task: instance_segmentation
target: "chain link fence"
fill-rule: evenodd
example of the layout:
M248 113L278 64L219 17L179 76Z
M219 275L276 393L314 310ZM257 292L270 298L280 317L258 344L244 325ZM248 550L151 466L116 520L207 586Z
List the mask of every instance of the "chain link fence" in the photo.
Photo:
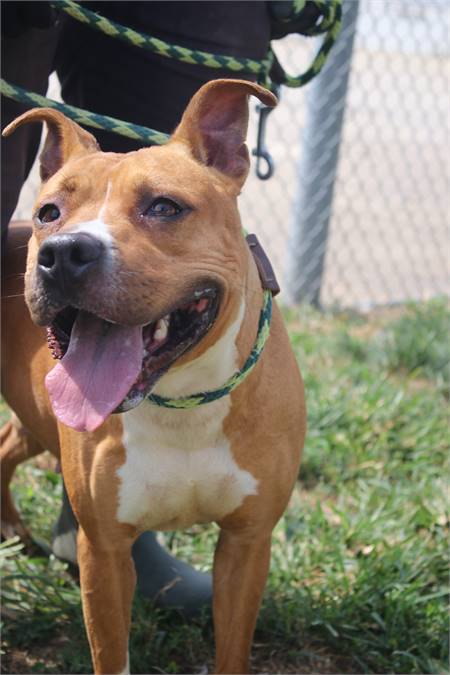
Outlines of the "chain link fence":
M449 74L450 7L446 0L360 0L342 131L338 139L330 130L329 119L342 104L342 90L335 95L317 94L317 80L301 90L283 90L280 108L274 111L268 121L268 145L276 163L276 176L265 184L251 177L241 199L241 209L247 229L256 231L269 251L289 299L315 295L323 306L337 305L367 309L375 305L402 302L409 299L424 299L449 292L449 221L450 115ZM329 205L321 202L329 175L326 164L338 144L340 148L327 239L321 242L325 256L322 276L315 279L316 288L301 289L306 265L315 266L314 258L323 253L314 244L320 222ZM277 52L288 70L299 72L299 63L306 64L317 47L301 37L293 36L281 41ZM317 201L316 222L309 231L298 231L304 224L301 209L312 209L311 203L299 203L299 197L310 179L314 182L308 194ZM312 127L306 117L313 96L312 111L321 117L323 131L317 130L314 139L304 135ZM324 153L316 158L317 166L303 160L311 145L321 147ZM328 78L328 87L344 75L338 69L327 75L328 64L319 78ZM340 42L348 43L349 34L344 27ZM355 1L346 3L355 14ZM313 260L305 259L305 250Z
M268 181L260 181L252 172L240 198L242 221L247 230L257 233L270 256L284 289L282 300L316 299L322 305L367 309L376 305L423 299L450 293L449 281L450 75L449 61L450 7L447 0L344 0L357 23L346 88L345 63L327 75L328 63L321 77L345 85L320 97L320 83L315 82L299 90L282 89L280 106L269 116L266 141L276 165L275 176ZM275 44L276 53L289 72L298 73L308 68L319 41L291 35ZM34 171L23 191L16 217L30 217L32 195L37 191L37 177ZM352 26L346 26L335 48L335 57L351 37ZM256 146L257 113L251 117L249 147ZM315 124L313 139L307 135L311 128L308 110L320 115L321 124ZM336 110L344 112L342 128L328 124ZM305 268L312 270L313 287L304 288ZM304 210L312 211L315 221L305 229ZM317 159L315 165L304 161L311 148ZM335 154L338 166L326 169ZM309 204L301 201L305 194L312 194ZM58 94L54 78L50 94ZM332 192L332 203L326 202Z

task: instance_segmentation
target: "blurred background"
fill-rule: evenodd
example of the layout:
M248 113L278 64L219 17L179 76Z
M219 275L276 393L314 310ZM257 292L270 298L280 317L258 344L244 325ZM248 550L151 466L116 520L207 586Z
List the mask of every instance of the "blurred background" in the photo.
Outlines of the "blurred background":
M268 118L266 140L276 168L273 178L261 182L252 171L240 201L243 224L248 231L257 233L271 257L283 289L283 302L311 301L322 306L368 310L375 306L395 304L410 300L424 300L450 292L449 279L450 76L449 63L450 7L447 0L347 0L344 4L344 28L322 74L303 89L282 88L280 105ZM274 43L276 53L287 71L297 75L308 67L321 39L290 36ZM39 181L35 170L22 192L16 217L28 218ZM248 141L250 149L255 148L258 116L254 104ZM59 84L53 74L49 94L59 99Z

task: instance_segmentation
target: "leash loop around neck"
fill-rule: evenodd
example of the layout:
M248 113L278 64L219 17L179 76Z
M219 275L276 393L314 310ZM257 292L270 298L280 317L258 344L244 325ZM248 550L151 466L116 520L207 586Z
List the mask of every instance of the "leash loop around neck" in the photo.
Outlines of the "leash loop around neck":
M257 362L263 350L269 336L272 311L272 292L266 289L264 292L264 300L259 319L256 340L249 356L241 369L232 375L221 388L215 390L197 393L192 395L175 398L166 398L155 394L151 394L146 398L150 403L162 407L174 409L191 409L196 407L219 399L227 395L237 387L249 374L253 369Z

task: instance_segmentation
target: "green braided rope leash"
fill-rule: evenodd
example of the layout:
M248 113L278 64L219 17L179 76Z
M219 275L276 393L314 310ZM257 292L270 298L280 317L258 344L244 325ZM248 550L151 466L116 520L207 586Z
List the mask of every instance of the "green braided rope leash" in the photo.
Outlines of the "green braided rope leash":
M192 64L201 65L217 69L225 69L234 73L245 72L259 76L259 81L270 88L270 71L274 62L278 63L274 51L270 49L265 59L260 61L242 57L234 57L206 52L168 43L162 40L127 27L81 6L73 0L55 0L51 5L79 21L109 36L114 37L134 46L148 50L161 56ZM342 0L313 0L321 11L322 19L320 23L308 30L307 34L311 36L326 33L324 41L307 71L300 76L292 76L284 72L279 65L277 70L282 72L281 77L277 77L277 83L296 88L304 85L320 72L333 45L341 29ZM297 16L304 8L307 0L293 0L293 14Z
M7 82L2 78L0 81L0 93L16 101L33 106L44 107L49 107L58 110L75 121L84 125L113 132L117 134L138 140L141 140L150 145L155 144L163 144L169 139L168 135L149 128L116 119L108 116L100 115L69 105L58 102L22 88Z
M264 290L264 300L259 319L256 340L249 356L241 369L232 375L221 388L211 391L201 392L188 396L173 398L162 397L155 394L150 394L146 399L153 404L162 407L174 409L191 409L196 407L219 399L227 395L243 382L253 369L261 355L270 333L270 325L272 313L272 292L269 290Z
M322 34L328 32L337 18L336 12L342 5L340 0L336 1L332 0L313 0L313 3L319 8L322 15L322 19L319 24L314 25L306 31L302 31L302 33L309 36ZM310 0L293 0L292 4L293 6L291 14L285 21L289 21L300 14Z
M319 74L325 64L329 54L340 32L342 24L342 9L341 0L333 0L330 2L319 3L325 8L326 13L321 23L308 31L308 36L314 36L326 32L324 40L315 57L310 67L302 74L298 76L289 75L280 65L273 51L274 63L277 67L277 75L276 79L277 83L293 88L297 88L305 85Z
M85 8L72 0L56 0L50 3L54 8L63 11L73 18L107 35L118 39L132 45L155 53L161 56L196 65L203 65L211 68L228 70L236 73L241 72L247 72L255 75L264 74L269 70L272 62L270 54L266 59L259 61L247 58L238 58L191 49L178 45L174 45L159 39L132 29Z

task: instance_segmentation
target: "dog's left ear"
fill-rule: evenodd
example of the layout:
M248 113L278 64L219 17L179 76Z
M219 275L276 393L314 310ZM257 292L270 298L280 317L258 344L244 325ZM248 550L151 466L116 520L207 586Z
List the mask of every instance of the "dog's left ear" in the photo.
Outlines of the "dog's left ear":
M2 136L8 136L23 124L37 122L46 122L48 131L43 150L40 156L40 172L42 181L45 181L55 173L71 158L92 153L100 149L96 140L92 135L62 113L50 108L34 108L24 113L11 122L2 132Z
M277 99L271 92L257 84L242 80L219 79L211 81L200 88L190 101L179 124L172 137L173 141L180 141L188 145L193 156L202 163L218 170L235 181L240 189L246 178L249 168L249 154L245 143L248 125L248 96L253 95L270 107L277 105Z

